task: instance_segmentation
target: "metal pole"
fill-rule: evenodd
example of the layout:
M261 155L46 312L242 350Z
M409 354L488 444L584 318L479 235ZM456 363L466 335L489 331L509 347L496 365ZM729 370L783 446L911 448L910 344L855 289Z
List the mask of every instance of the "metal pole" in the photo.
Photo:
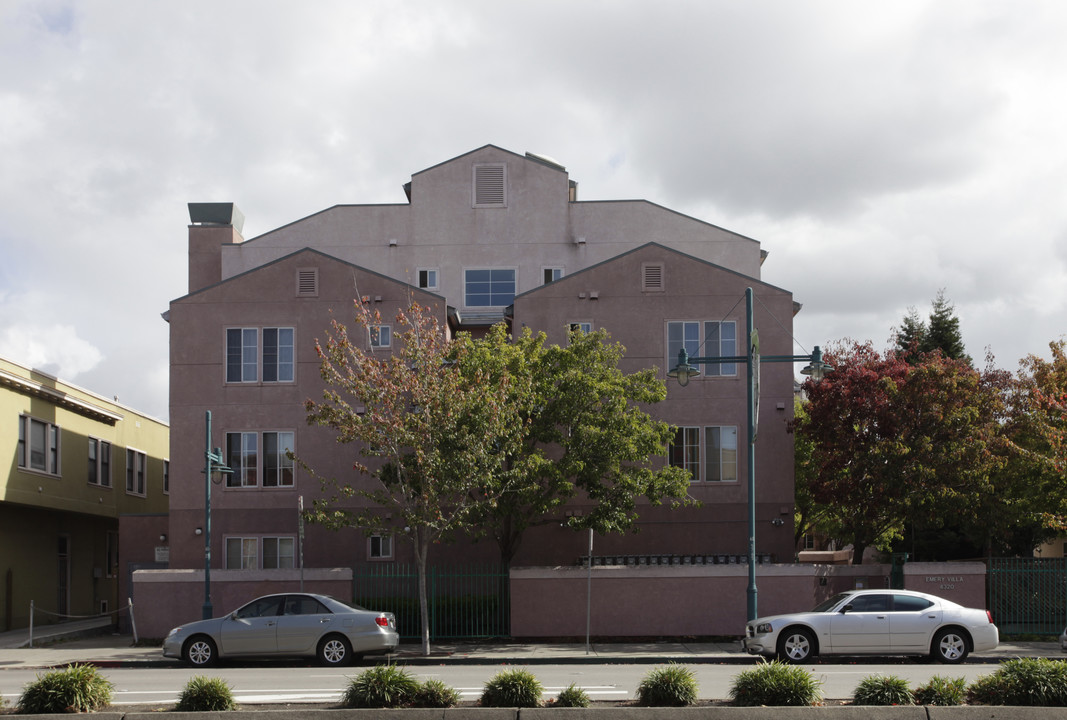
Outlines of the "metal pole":
M211 412L209 409L206 413L205 462L205 526L204 530L205 538L205 564L204 601L202 609L202 618L206 620L213 617L213 611L210 593L211 547L211 483L212 461L211 432Z
M756 402L755 371L753 352L753 338L755 331L753 312L753 292L751 287L746 289L747 352L747 373L748 459L747 463L748 485L748 526L749 536L748 559L749 584L747 591L747 613L749 622L757 617L756 551L755 538L755 507L756 503L755 486L755 444L756 422L755 412Z
M586 640L586 655L590 654L591 609L591 573L593 557L593 529L589 528L588 556L587 571L587 617Z

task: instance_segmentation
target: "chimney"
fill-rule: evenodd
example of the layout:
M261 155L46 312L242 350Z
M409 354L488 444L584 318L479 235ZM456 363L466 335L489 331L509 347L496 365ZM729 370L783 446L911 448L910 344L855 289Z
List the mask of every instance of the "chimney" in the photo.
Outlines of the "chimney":
M223 245L243 243L244 239L241 234L243 228L244 216L234 203L188 203L190 219L188 252L189 294L222 281L221 249Z

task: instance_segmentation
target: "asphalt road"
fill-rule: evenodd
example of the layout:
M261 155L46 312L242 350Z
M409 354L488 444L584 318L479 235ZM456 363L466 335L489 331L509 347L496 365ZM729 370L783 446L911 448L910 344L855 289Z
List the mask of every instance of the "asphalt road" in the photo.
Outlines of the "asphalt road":
M186 682L196 674L222 678L229 683L238 702L244 704L335 703L350 680L366 667L357 666L341 669L329 669L305 665L259 664L253 665L225 665L198 672L184 667L164 668L112 668L100 670L114 685L113 704L172 707ZM824 698L848 700L863 677L879 674L903 677L914 687L937 675L948 677L964 677L968 683L997 669L997 664L966 663L955 667L921 661L886 661L879 659L841 664L823 662L803 666L822 682ZM646 664L604 664L535 665L528 668L541 682L549 698L573 683L585 689L593 700L631 700L642 678L655 666ZM437 678L460 691L463 700L475 700L480 696L484 683L503 667L499 665L410 666L409 671L419 679ZM727 699L733 678L748 667L735 664L690 664L698 680L700 699ZM14 705L26 684L34 680L41 671L3 668L0 672L0 692L9 705Z

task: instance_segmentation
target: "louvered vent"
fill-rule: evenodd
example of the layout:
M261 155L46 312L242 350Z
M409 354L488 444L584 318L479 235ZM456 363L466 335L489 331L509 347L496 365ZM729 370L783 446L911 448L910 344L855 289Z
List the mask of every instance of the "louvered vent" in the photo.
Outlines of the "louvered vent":
M318 295L318 279L317 268L303 268L297 270L296 286L296 293L298 297L313 297Z
M652 291L662 291L664 286L663 283L663 264L647 264L642 266L643 274L643 290Z
M474 176L473 203L475 207L506 207L506 167L502 163L492 165L474 165Z

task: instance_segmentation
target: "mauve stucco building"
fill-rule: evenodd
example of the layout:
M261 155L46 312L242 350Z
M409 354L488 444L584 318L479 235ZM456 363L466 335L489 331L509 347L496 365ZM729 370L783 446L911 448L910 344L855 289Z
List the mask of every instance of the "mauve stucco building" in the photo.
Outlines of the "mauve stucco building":
M322 492L318 483L284 457L290 447L322 474L370 484L350 470L353 448L336 445L331 431L306 424L303 400L322 397L315 344L335 318L354 328L353 299L364 295L388 324L412 298L430 307L451 332L483 333L494 321L545 332L550 343L565 343L567 328L604 329L626 348L624 371L655 365L664 378L683 343L692 355L743 355L746 287L752 287L763 354L793 355L792 319L798 308L789 292L759 280L765 254L755 240L643 200L582 201L565 168L551 159L486 146L413 174L404 188L405 203L336 206L247 240L241 236L243 218L235 206L222 203L190 204L188 294L172 302L168 314L171 336L170 420L171 426L170 567L203 568L205 410L213 411L213 445L221 447L234 474L212 488L212 568L258 570L298 567L298 497L307 505ZM694 470L691 494L702 506L678 510L644 507L637 534L597 538L596 555L746 555L748 551L746 459L745 367L710 366L686 388L668 381L668 398L651 412L682 429L668 458ZM779 362L762 366L756 482L757 553L785 563L793 559L793 439L787 428L793 414L794 367ZM371 561L396 562L412 558L403 538L367 538L354 529L336 533L309 525L302 548L305 568L338 568ZM572 565L586 550L586 538L552 523L527 532L513 566ZM435 547L434 560L497 559L495 543L486 541ZM363 340L389 353L391 327Z

